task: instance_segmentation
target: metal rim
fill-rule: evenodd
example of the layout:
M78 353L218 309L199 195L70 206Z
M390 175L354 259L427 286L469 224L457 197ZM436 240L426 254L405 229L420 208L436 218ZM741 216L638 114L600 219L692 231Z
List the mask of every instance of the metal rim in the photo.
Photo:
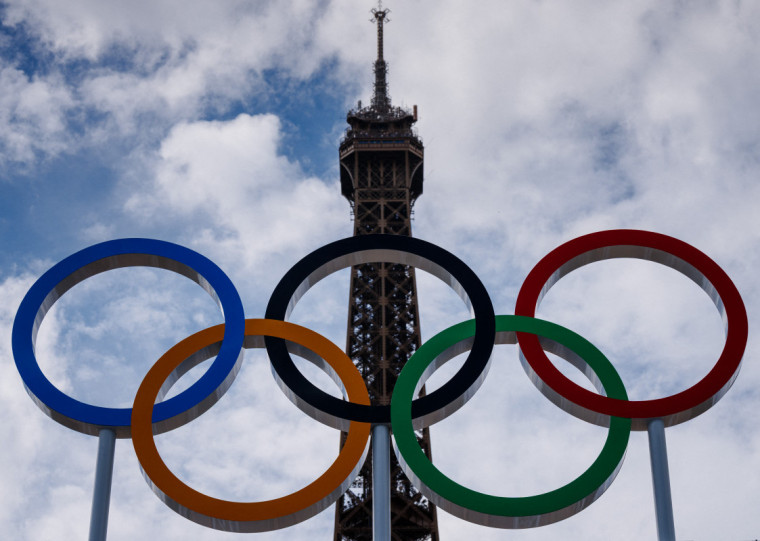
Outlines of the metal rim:
M598 498L613 481L622 464L630 434L631 424L629 419L612 418L608 435L602 450L590 467L576 479L554 491L527 497L505 497L489 495L472 490L457 483L438 470L422 451L416 439L411 411L411 402L416 391L436 368L466 348L474 330L474 322L470 320L448 328L425 343L408 361L397 380L391 404L392 426L398 460L406 474L423 493L442 509L468 521L492 527L509 528L525 528L541 526L561 520L579 512ZM577 334L561 326L538 319L516 316L496 316L497 343L516 343L515 331L543 337L545 346L587 372L591 371L597 377L592 379L610 396L624 401L627 397L622 381L612 365L597 348Z
M415 238L393 235L363 235L340 240L317 249L297 263L281 280L274 290L266 310L266 319L285 320L302 295L314 284L336 270L359 264L373 262L387 262L413 266L435 275L453 288L473 311L477 323L470 354L458 372L445 385L426 396L413 401L413 416L430 424L448 416L464 404L478 388L486 375L493 346L494 331L494 312L490 298L481 281L470 268L454 255L435 245ZM338 427L347 420L380 423L390 423L390 406L363 406L342 401L325 393L313 385L297 370L282 341L268 336L266 340L267 349L278 383L300 409L320 411L324 416L324 421Z
M173 418L180 418L225 390L231 382L242 350L244 319L242 303L234 285L218 266L203 256L189 249L172 243L150 239L131 238L113 240L91 246L66 258L54 266L35 282L22 301L15 319L12 334L12 344L15 361L26 388L34 401L47 415L62 424L83 433L97 435L101 427L115 430L118 437L129 437L131 409L102 407L85 403L66 395L52 384L41 371L35 353L36 335L46 313L60 297L75 285L96 274L118 268L138 266L147 266L166 269L186 276L202 286L219 305L227 322L224 341L217 357L204 375L189 388L168 400L156 405L156 421L163 421Z
M362 466L367 453L370 431L370 424L353 422L349 426L347 438L336 460L319 478L305 487L287 496L260 502L235 502L214 498L193 489L178 479L168 468L160 457L154 441L154 427L151 422L154 401L162 394L168 392L177 375L213 355L216 345L223 342L225 331L224 325L218 325L190 336L167 351L154 365L145 377L136 395L132 416L132 441L145 478L161 500L178 513L200 524L223 531L254 532L269 531L289 526L307 519L330 506L351 484ZM361 375L348 357L333 343L313 331L288 322L256 319L248 319L245 324L246 348L265 346L262 340L250 340L256 336L275 336L313 352L330 367L341 381L348 400L361 405L369 405L369 395Z
M735 286L726 273L706 255L695 248L677 239L653 232L634 230L610 230L590 234L567 242L546 255L530 272L518 294L515 314L532 317L545 294L561 277L586 264L611 258L630 257L652 261L673 268L688 277L704 290L715 304L725 323L726 343L715 365L705 377L687 390L664 398L638 401L626 401L598 395L582 388L562 375L544 354L536 337L528 334L518 336L520 348L527 361L527 367L533 380L547 397L571 414L586 419L612 415L632 419L634 430L644 430L651 419L661 418L667 427L689 420L710 408L726 393L737 376L748 335L747 314L742 300Z

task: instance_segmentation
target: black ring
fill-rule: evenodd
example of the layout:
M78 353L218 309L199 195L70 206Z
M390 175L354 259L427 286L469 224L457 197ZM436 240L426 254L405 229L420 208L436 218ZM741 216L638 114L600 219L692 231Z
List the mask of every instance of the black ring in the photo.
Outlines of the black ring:
M413 401L411 414L414 419L421 418L426 426L444 418L467 402L481 384L488 370L495 337L495 316L491 300L482 282L468 266L454 255L435 245L412 237L374 234L349 237L321 247L302 259L287 272L273 291L266 310L265 318L285 320L301 297L312 285L333 272L351 266L374 262L384 262L413 266L435 275L453 288L472 310L476 321L476 327L471 350L459 371L439 389ZM354 404L329 395L312 384L298 370L289 354L284 340L266 336L265 343L275 377L286 395L303 411L332 426L343 428L350 421L389 424L390 420L390 405L370 406Z

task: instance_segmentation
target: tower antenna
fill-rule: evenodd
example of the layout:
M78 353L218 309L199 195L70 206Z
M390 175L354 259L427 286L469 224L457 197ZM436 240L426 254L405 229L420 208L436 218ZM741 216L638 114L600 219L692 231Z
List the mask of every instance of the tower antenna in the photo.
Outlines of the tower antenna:
M370 21L377 24L377 58L375 62L374 69L375 80L374 85L374 92L372 100L372 106L379 111L387 111L391 106L390 98L388 94L388 87L387 78L388 66L384 59L384 44L383 39L384 23L389 22L388 14L390 13L390 9L383 9L382 0L378 0L378 7L371 10L373 17Z

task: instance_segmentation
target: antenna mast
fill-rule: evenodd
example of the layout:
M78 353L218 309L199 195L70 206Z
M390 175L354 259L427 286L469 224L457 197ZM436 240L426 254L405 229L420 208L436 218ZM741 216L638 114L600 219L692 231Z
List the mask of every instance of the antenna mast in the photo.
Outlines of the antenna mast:
M374 94L372 100L372 106L379 111L387 111L391 106L390 98L388 94L388 87L387 78L388 66L384 59L383 50L384 45L383 40L383 26L385 22L390 22L388 15L391 10L382 8L382 0L378 1L378 8L371 10L373 17L371 21L377 23L377 57L374 67L375 80L374 87Z

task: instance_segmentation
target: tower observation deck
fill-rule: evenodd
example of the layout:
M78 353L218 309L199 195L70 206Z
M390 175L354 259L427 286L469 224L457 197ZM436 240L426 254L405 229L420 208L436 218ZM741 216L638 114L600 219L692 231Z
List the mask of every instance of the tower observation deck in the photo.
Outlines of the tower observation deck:
M424 147L413 126L417 119L416 105L411 111L392 105L387 82L388 67L383 54L384 25L389 22L388 12L381 4L371 12L377 28L377 58L374 64L374 91L370 105L362 107L361 102L347 114L348 127L339 147L341 191L351 205L354 217L354 235L379 233L411 236L411 213L414 202L422 194ZM394 384L403 366L421 343L414 268L403 265L384 263L370 263L353 267L351 273L347 337L347 352L363 375L373 404L389 405ZM391 452L391 521L392 539L396 541L439 541L435 506L408 481ZM355 482L336 504L334 541L372 541L372 458L368 458ZM426 429L418 432L418 439L423 450L430 456L429 434Z

